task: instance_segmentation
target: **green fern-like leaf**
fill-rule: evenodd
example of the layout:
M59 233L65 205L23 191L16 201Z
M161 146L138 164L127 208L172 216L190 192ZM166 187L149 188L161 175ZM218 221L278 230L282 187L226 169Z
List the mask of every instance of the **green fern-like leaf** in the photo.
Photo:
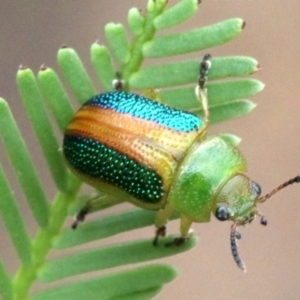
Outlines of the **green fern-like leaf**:
M197 239L193 238L183 246L178 248L153 247L150 239L133 241L87 250L75 250L56 259L46 259L51 251L59 251L102 239L120 233L153 224L154 212L135 209L84 223L75 232L63 226L69 215L78 211L84 200L93 196L80 194L81 182L70 173L65 166L60 148L63 132L74 113L67 94L56 72L52 69L42 66L36 77L30 69L21 67L17 75L17 82L23 103L35 132L57 191L55 198L49 202L43 190L44 184L40 181L26 144L21 135L5 99L0 99L0 132L6 151L29 206L33 217L39 227L35 237L31 240L27 231L25 222L16 203L10 184L0 165L0 211L2 219L20 261L20 266L13 279L9 276L4 262L0 260L0 294L4 300L47 299L150 299L158 293L164 285L176 277L177 272L174 267L162 264L154 264L103 275L95 275L83 280L75 279L71 282L59 283L61 279L123 265L139 263L180 253L196 245ZM162 34L156 37L158 31L178 25L197 13L198 0L182 0L172 7L167 7L167 0L149 0L146 13L143 17L136 8L130 9L128 15L128 27L132 36L128 36L122 24L106 24L105 31L108 47L95 42L91 47L91 61L103 90L111 90L117 69L122 75L126 90L138 90L143 93L148 89L162 88L159 96L161 101L169 105L192 111L201 115L201 109L194 94L194 89L200 61L194 60L184 60L179 62L155 63L155 58L168 57L202 50L222 44L231 40L241 33L244 24L241 19L232 19L202 28L198 28L186 32ZM244 77L258 70L258 64L254 59L247 57L214 57L212 61L212 68L209 74L208 93L211 116L211 123L225 120L244 115L250 112L256 106L250 101L245 99L261 91L264 85L257 80L237 77ZM58 64L65 80L80 105L98 92L92 82L75 50L64 46L58 53ZM98 193L98 211L127 200L118 199ZM38 281L44 290L37 292L31 292L31 288ZM237 143L239 139L230 135L223 136L232 143ZM147 67L141 67L146 59L152 62ZM55 124L49 120L49 112L54 116ZM55 288L47 286L51 282L58 283ZM226 77L227 81L218 81ZM62 134L57 134L57 127ZM167 242L173 237L166 237Z

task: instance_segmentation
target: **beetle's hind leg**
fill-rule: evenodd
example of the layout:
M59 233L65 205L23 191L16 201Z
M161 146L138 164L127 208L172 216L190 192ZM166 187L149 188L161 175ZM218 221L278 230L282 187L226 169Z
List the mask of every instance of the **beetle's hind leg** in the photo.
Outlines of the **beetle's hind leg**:
M98 194L95 196L93 196L86 200L84 205L76 215L75 214L74 220L71 226L72 229L76 229L80 223L84 222L86 217L90 212L95 211L97 207L98 207L101 200L101 198Z
M180 224L180 230L181 236L177 238L176 238L171 242L167 243L166 246L179 246L185 243L193 234L193 230L191 229L192 221L185 216L186 215L181 215Z
M75 215L74 220L71 226L72 229L76 229L80 223L85 221L86 216L90 213L95 212L100 210L111 206L123 202L123 200L117 197L114 197L103 194L100 194L96 193L98 194L89 197L85 202L85 203L77 214Z
M74 220L71 226L72 229L76 229L78 227L79 223L84 222L86 215L90 212L91 208L90 201L87 201L85 205L81 208L79 212L75 215Z

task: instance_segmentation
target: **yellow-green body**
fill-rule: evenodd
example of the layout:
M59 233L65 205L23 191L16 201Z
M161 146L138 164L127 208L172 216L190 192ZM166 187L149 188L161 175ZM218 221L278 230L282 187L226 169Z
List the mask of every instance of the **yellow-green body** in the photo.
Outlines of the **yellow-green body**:
M238 203L243 201L250 206L243 210L248 219L253 210L254 201L251 181L238 180L238 183L246 193L246 197L237 197L224 200L224 188L236 175L246 173L246 162L242 155L235 146L217 136L206 138L207 118L202 119L190 113L175 109L135 94L115 91L98 95L89 100L76 114L66 130L63 148L66 159L70 168L84 181L102 191L119 197L123 197L129 202L146 209L159 210L155 224L157 228L164 226L173 209L181 214L181 236L187 236L188 230L192 222L209 222L211 213L215 214L220 205L226 205L231 219L239 218L242 223L244 217L239 211ZM205 90L199 90L201 100L205 97ZM233 191L238 188L231 184Z

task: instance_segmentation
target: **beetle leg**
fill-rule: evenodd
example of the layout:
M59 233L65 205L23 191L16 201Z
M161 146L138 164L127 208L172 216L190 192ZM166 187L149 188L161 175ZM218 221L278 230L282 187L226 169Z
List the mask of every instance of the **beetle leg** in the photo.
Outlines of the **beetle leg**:
M76 215L75 214L74 220L71 226L72 229L76 229L78 227L79 223L84 222L87 214L91 213L90 212L95 210L95 208L99 202L99 196L97 193L97 195L90 198L86 201L84 205Z
M166 224L173 210L170 205L167 204L164 209L159 210L156 216L155 222L156 232L155 237L153 241L153 245L157 245L159 237L164 237L166 234Z
M191 225L192 225L192 221L184 215L181 215L180 224L180 229L181 237L186 239L190 238L192 234Z
M196 94L198 99L201 104L204 114L204 126L206 127L208 126L209 118L209 113L207 97L207 90L205 89L201 89L198 85L196 88Z
M205 127L207 127L209 120L209 112L207 96L207 90L205 87L207 80L208 73L211 66L211 63L209 59L212 57L208 54L206 54L203 58L203 59L200 63L200 69L199 73L198 84L195 91L197 97L202 107L204 114L204 119Z
M113 87L116 91L122 91L124 88L124 80L122 80L122 77L120 72L116 72L116 77L113 81L112 83Z
M89 212L90 211L90 207L89 202L87 202L76 215L73 222L71 226L72 229L76 229L78 227L79 223L84 221L86 216Z
M185 243L185 241L191 237L193 233L193 230L191 229L192 221L185 216L186 215L181 215L180 224L180 230L181 236L177 238L176 238L171 242L166 244L166 246L179 246Z
M157 246L159 237L164 237L166 234L166 226L164 225L160 227L155 228L157 229L156 230L155 236L153 241L153 245L156 246Z
M76 215L75 214L74 220L71 226L72 229L76 229L78 227L79 223L84 222L84 221L86 217L89 213L97 211L105 207L106 207L123 202L123 200L122 199L101 194L97 194L93 196L86 200L84 205Z

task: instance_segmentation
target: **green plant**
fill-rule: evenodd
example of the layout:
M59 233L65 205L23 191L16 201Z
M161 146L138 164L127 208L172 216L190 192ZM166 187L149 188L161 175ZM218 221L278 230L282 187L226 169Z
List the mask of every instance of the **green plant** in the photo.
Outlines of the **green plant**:
M37 175L28 150L5 100L0 99L0 129L3 142L10 160L39 229L34 239L30 240L24 220L17 205L11 188L1 167L0 170L0 210L2 218L20 261L20 268L13 278L8 275L4 262L0 260L0 294L4 300L39 299L149 299L159 292L164 284L170 281L176 276L177 272L172 266L161 264L154 264L107 275L97 275L84 280L75 279L72 283L60 283L59 280L76 275L132 263L136 263L176 254L188 250L196 244L196 237L180 248L152 247L151 239L132 241L89 250L76 250L69 254L53 260L46 259L50 251L59 251L133 229L153 224L154 212L134 209L119 214L115 214L82 224L76 232L63 227L66 218L78 210L85 199L92 196L80 194L81 182L66 169L60 150L62 134L73 114L69 98L56 73L52 69L42 66L36 78L30 69L21 67L17 75L17 81L22 100L39 142L58 192L52 201L48 201L43 190L43 184ZM167 34L155 37L158 31L180 24L197 13L198 3L194 0L184 0L168 9L166 0L149 0L146 13L143 17L137 9L133 8L128 13L128 26L132 35L130 42L122 24L109 24L104 28L109 47L94 43L91 48L91 60L103 89L111 91L116 70L120 71L125 82L125 90L143 90L158 88L164 88L160 93L161 102L201 114L200 107L194 94L195 80L197 76L199 60L187 60L176 62L152 64L148 67L142 67L142 63L147 59L167 57L198 51L228 42L241 32L244 24L241 19L232 19L213 25L184 32ZM217 82L213 80L235 77L247 76L257 70L257 61L248 57L224 57L212 59L213 67L209 75L208 93L212 124L246 114L256 106L245 98L252 96L261 90L263 86L259 81L251 79L237 79ZM79 105L97 93L75 50L63 46L58 53L58 64ZM127 199L114 199L108 195L97 194L100 200L99 210L119 203ZM30 289L36 281L44 283L42 292L30 293ZM50 288L46 285L51 282L56 282L58 287ZM49 122L49 113L53 115L55 122ZM56 135L57 126L61 133Z

